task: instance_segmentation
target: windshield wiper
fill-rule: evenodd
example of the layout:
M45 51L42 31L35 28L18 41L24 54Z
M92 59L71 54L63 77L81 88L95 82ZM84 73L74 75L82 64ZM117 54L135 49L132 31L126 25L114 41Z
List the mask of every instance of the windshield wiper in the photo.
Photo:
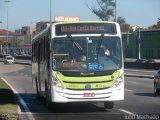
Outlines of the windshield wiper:
M68 34L67 37L70 38L70 39L76 46L79 50L83 50L79 43L75 42L72 38L71 34Z

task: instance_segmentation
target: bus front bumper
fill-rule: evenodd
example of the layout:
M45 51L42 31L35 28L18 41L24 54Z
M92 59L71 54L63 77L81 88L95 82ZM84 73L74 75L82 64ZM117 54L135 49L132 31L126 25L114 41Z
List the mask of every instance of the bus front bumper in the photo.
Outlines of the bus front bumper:
M63 89L56 87L51 87L51 102L63 103L74 102L100 102L111 101L124 100L124 86L123 84L115 88L111 88L100 90L73 90Z

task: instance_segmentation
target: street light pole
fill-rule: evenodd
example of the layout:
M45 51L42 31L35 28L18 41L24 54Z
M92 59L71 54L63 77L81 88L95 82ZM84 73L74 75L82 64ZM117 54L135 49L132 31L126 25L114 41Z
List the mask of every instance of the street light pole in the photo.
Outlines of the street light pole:
M138 41L138 59L141 59L141 41L140 38L141 40L140 31L140 26L139 28Z
M117 1L115 0L115 22L117 22L117 9L116 11L117 7Z
M8 54L9 50L9 44L8 41L9 43L8 38L8 13L9 9L8 11L9 3L11 1L7 0L5 1L7 4L7 47L6 45L7 49L6 53Z
M52 5L51 4L52 4L51 0L50 0L50 26L52 21L51 15L52 13Z
M0 44L0 52L2 55L2 44ZM0 21L1 24L3 22L1 21Z

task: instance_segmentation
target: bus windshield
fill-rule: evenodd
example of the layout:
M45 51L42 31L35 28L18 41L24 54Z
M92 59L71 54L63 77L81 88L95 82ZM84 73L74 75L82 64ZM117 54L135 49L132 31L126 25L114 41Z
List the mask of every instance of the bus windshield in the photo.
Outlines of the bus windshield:
M78 72L87 72L102 71L113 70L121 68L122 64L122 59L121 54L122 56L121 49L121 44L120 39L121 38L112 36L112 37L105 36L97 37L93 36L95 37L76 37L58 38L54 38L53 41L53 70L59 71Z

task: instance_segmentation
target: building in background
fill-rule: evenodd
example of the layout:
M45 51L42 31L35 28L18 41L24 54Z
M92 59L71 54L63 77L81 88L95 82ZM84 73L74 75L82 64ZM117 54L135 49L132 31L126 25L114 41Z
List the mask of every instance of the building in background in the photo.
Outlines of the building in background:
M0 29L0 54L4 54L19 55L31 55L32 51L31 45L32 41L32 39L33 37L44 29L48 27L50 24L50 22L42 21L41 22L37 22L36 25L37 26L24 26L20 29L16 29L15 32L8 31L3 29Z
M19 55L31 55L32 51L31 48L31 44L32 40L31 42L33 35L33 33L34 35L36 30L35 26L24 26L20 29L15 30L16 33L21 34L20 38L19 36L18 39L18 44L16 50L16 54Z
M36 34L40 32L46 28L50 25L50 22L40 21L42 22L37 22L36 25Z
M17 42L19 36L20 38L21 36L21 35L17 33L5 30L6 29L0 29L0 54L13 54L16 48L18 41Z
M50 22L39 22L35 25L37 26L24 26L20 29L16 29L15 32L8 31L3 29L0 30L0 54L4 54L19 55L31 55L32 51L31 45L32 41L32 38L41 31L50 25Z

